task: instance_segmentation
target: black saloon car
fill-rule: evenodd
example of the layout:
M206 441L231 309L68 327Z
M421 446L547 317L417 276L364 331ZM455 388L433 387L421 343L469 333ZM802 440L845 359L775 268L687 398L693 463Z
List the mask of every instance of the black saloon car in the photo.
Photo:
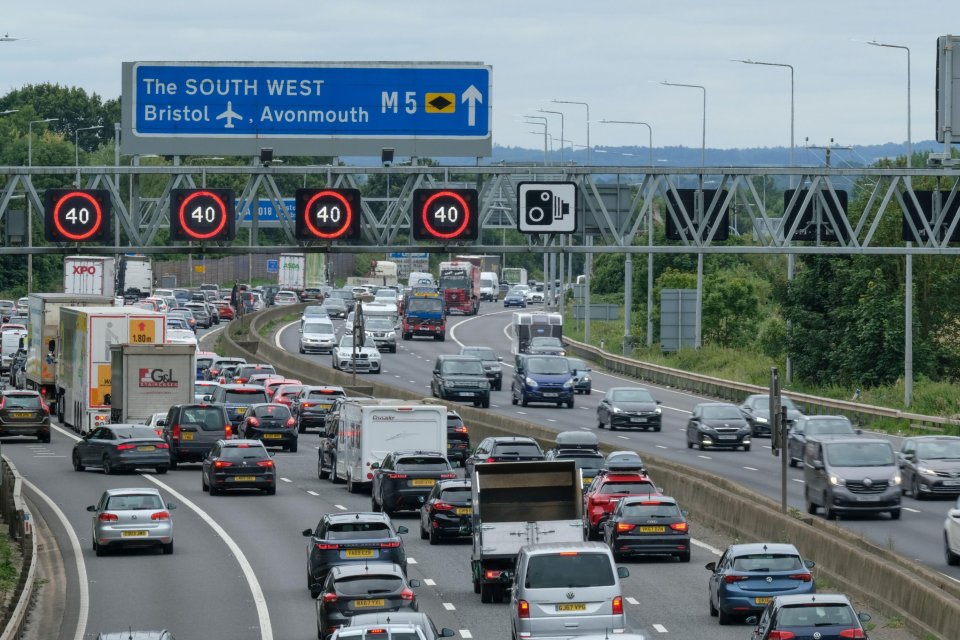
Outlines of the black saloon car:
M545 455L537 441L530 437L518 436L487 437L478 445L471 456L464 461L465 474L468 478L472 477L475 465L490 462L511 462L545 460Z
M268 403L250 406L239 429L240 438L259 440L266 446L278 446L289 452L298 452L298 433L295 420L287 406L282 404Z
M385 562L398 564L405 573L407 564L403 543L399 535L407 533L407 527L401 526L395 527L389 517L381 513L360 512L326 513L314 529L304 529L302 535L311 539L307 551L307 585L312 597L316 598L321 594L327 575L333 567L352 564L365 565L371 562Z
M751 429L747 421L735 405L728 403L700 403L694 407L686 428L686 441L688 449L696 446L702 451L708 448L735 448L742 447L744 451L749 451L751 446Z
M433 488L420 511L420 539L429 539L430 544L437 544L441 538L469 537L472 533L472 508L471 485L469 480L456 479L439 481Z
M380 612L417 611L416 597L412 589L420 586L419 580L406 578L404 570L397 564L382 562L335 566L328 574L324 582L321 595L316 599L318 639L328 638L341 626L348 624L354 615Z
M203 491L208 491L212 495L217 495L227 490L240 489L258 489L269 495L276 494L276 467L271 455L259 440L223 440L217 442L203 461L201 473L201 482Z
M761 394L755 394L747 397L740 407L741 412L750 425L754 436L770 436L769 395ZM802 414L788 397L781 395L781 406L787 407L787 416L788 428L792 428Z
M456 460L462 467L466 458L469 454L470 445L469 436L469 428L465 424L461 416L455 411L448 411L447 416L447 459L452 463Z
M325 432L327 418L337 398L345 395L343 388L338 386L305 386L299 395L292 408L297 421L297 429L301 434L309 428L315 428Z
M604 540L616 558L646 555L669 555L677 558L682 562L690 562L690 532L684 513L673 498L664 496L650 496L641 498L633 497L620 500L610 518L603 522Z
M456 478L456 474L442 453L435 451L397 451L386 454L381 463L372 463L373 475L371 493L372 510L376 512L382 511L388 514L403 510L417 510L422 506L433 487L439 480Z
M0 436L29 436L36 437L40 442L49 443L51 437L49 408L45 403L38 392L26 390L4 390L0 396Z
M170 466L170 456L168 444L156 434L153 428L143 425L110 424L95 428L74 445L72 456L73 467L77 471L83 471L89 466L101 468L105 474L111 474L121 471L148 468L152 468L159 474L166 473Z
M600 402L597 409L597 416L598 428L609 427L612 431L621 428L637 428L647 430L660 431L662 422L661 415L660 401L654 400L649 391L643 388L629 387L615 387L608 390Z

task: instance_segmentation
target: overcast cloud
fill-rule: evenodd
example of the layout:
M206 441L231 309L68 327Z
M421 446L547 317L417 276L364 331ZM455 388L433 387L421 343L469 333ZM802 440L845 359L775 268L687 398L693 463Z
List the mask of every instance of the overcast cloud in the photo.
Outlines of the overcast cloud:
M707 89L707 146L716 148L786 146L789 142L790 86L788 69L730 63L738 57L795 66L796 143L826 144L832 136L839 145L906 141L906 51L865 45L870 39L910 47L912 56L913 141L934 139L935 44L938 36L960 31L957 0L815 0L799 2L734 0L646 1L487 0L482 2L398 0L323 0L114 2L62 0L6 1L0 16L0 31L21 40L0 43L0 92L43 81L78 87L110 98L120 95L121 61L204 60L316 61L479 61L493 66L494 144L535 148L541 144L521 118L541 108L566 112L566 138L578 145L586 144L586 119L583 107L551 104L553 98L589 102L592 146L646 145L646 128L599 124L600 119L641 120L652 124L655 146L700 146L702 96L698 90L660 86L659 81L704 85ZM550 130L559 138L559 118Z

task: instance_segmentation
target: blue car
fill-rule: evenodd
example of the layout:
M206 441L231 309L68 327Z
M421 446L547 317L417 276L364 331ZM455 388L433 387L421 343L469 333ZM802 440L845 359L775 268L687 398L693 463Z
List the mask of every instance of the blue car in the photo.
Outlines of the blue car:
M526 406L531 402L556 404L558 406L565 404L569 408L574 408L574 378L566 357L545 355L518 355L511 385L511 404Z
M503 300L503 307L517 307L526 308L527 305L525 297L522 292L511 291L506 294Z
M810 595L782 596L775 597L759 619L755 617L748 618L748 623L757 625L752 634L751 640L771 640L775 638L817 638L821 640L843 640L849 638L867 638L862 623L870 621L871 617L868 613L857 613L846 596L839 594L812 594Z
M814 566L813 562L802 558L794 545L773 543L730 544L719 561L708 563L705 568L711 572L709 580L709 607L711 616L718 617L721 626L763 612L776 596L815 594L815 583L809 570Z

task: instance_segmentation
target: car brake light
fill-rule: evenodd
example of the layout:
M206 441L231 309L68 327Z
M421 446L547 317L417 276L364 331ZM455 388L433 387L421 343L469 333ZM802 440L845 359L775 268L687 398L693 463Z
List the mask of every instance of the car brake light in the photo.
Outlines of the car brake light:
M151 519L156 521L163 520L169 520L170 516L169 512L165 511L160 511L152 514Z
M579 552L573 551L563 551L558 554L561 556L577 556Z
M618 595L613 599L612 604L612 613L615 615L623 615L623 601L622 596Z
M627 532L631 531L635 529L636 525L632 524L622 523L618 523L616 528L617 532Z
M385 629L381 628L376 628L372 629L368 629L366 632L367 635L385 635L389 632Z
M525 600L518 600L518 618L530 618L530 610L529 603Z
M225 434L225 439L232 439L232 425L228 424L224 426Z
M465 426L459 426L454 428L454 432L457 433L468 433L468 428Z
M105 512L98 515L98 520L102 522L114 522L119 520L118 515L111 513Z
M440 479L452 479L457 477L455 473L444 473L440 475Z
M484 461L488 463L496 462L496 459L492 457L489 457Z
M169 449L169 445L164 442L160 442L162 443L158 443L155 445L157 449Z
M249 424L252 426L259 426L260 424L259 420L255 417L250 417L249 420Z
M233 463L228 461L221 460L217 460L213 463L214 468L223 468L233 466Z
M174 440L179 440L181 437L181 428L179 424L174 424L172 428L172 436Z
M770 632L769 637L768 635L769 640L791 640L795 638L795 633L788 631L781 631L775 630Z
M688 524L685 522L680 522L678 523L673 523L669 525L672 530L679 532L684 532L688 531Z
M724 577L724 582L728 584L732 584L740 581L747 580L749 576L737 575L728 575Z
M316 403L306 402L302 402L301 405L303 408L307 408L315 406Z
M413 591L409 588L404 588L401 592L401 596L402 600L408 601L412 601L415 597Z
M328 544L316 543L315 546L318 550L337 550L341 547L337 544Z
M809 582L813 579L810 573L802 573L800 574L792 574L788 576L791 579L797 580L805 582Z
M136 445L131 443L126 443L122 444L117 444L116 446L116 450L119 451L129 450L133 449L137 446Z
M407 476L409 475L405 474L392 473L387 476L391 479L405 479L409 477Z
M443 502L435 502L433 505L433 509L436 511L449 511L455 508L451 504Z
M333 593L327 593L323 595L323 602L328 603L337 602L338 598L337 594Z
M487 570L485 573L485 579L496 579L500 577L503 571L497 570Z
M287 427L294 427L296 423L293 417L289 417L285 424L286 424Z
M263 460L257 462L257 466L262 467L266 467L270 468L274 466L274 464L273 460Z
M396 541L385 542L380 544L380 548L384 549L387 548L396 548L400 547L400 541L398 540Z
M839 636L842 638L859 639L866 639L867 637L862 629L856 628L849 629L845 629L839 632Z

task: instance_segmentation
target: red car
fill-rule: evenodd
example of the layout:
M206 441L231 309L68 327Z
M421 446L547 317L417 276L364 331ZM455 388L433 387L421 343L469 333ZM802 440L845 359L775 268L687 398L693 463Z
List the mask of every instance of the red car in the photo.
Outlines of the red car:
M217 309L219 316L221 320L233 320L235 316L235 312L232 306L228 303L219 302L217 305Z
M584 516L589 538L598 540L601 533L602 522L607 519L614 510L621 499L630 496L660 496L660 492L653 482L646 474L638 472L602 472L593 479L584 497Z
M302 391L303 391L304 385L300 384L282 384L281 386L277 387L272 399L272 402L290 407L294 404Z
M301 380L278 378L265 381L262 386L263 386L268 399L272 398L281 385L302 385Z

